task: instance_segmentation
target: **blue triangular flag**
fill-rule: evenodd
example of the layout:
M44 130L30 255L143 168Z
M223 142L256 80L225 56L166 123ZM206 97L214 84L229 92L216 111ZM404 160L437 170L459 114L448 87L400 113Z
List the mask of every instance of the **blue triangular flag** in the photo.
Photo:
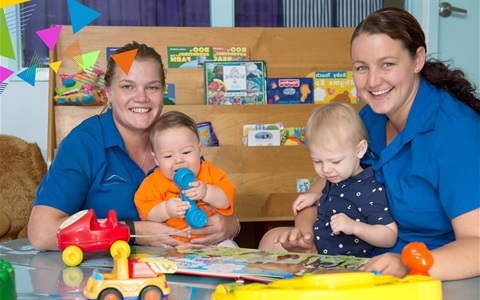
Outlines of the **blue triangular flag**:
M34 87L35 86L36 70L36 65L32 65L32 66L25 70L17 74L17 76Z
M76 33L92 22L102 14L84 5L73 0L68 0L68 5L70 14L70 18L72 23L72 29L74 35Z

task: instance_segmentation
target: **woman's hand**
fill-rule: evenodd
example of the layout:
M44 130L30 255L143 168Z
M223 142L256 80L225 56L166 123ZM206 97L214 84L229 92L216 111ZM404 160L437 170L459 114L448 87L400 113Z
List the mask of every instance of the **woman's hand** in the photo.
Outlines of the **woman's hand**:
M313 253L317 253L317 250L314 244L313 238L313 234L310 232L303 233L299 228L293 228L292 230L286 231L278 235L273 237L273 243L276 244L280 243L284 249L290 252Z
M237 230L240 225L234 215L227 216L217 213L212 209L213 215L208 217L208 221L206 225L202 228L192 229L192 234L205 235L191 240L190 243L195 244L199 244L210 245L218 243L222 241L235 234ZM205 209L210 206L204 206Z
M135 234L141 236L147 236L145 237L136 237L136 243L141 245L148 246L163 248L174 247L184 243L170 236L171 235L179 236L187 238L191 238L191 234L190 230L180 231L163 223L154 222L148 221L140 221L138 222L134 222L135 228Z
M363 271L378 271L383 274L387 274L395 276L401 278L407 275L411 271L408 267L402 263L401 255L393 253L387 253L374 257L371 259L364 265L358 270Z

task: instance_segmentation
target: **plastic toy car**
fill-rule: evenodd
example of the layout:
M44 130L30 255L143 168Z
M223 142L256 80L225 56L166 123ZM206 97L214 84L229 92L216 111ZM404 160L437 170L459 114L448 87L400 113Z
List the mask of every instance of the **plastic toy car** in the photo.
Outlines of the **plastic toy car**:
M62 258L65 264L69 266L77 266L83 261L83 252L91 252L109 250L112 256L116 254L118 248L123 248L127 254L127 258L130 253L130 247L128 244L130 234L128 226L118 222L115 210L110 210L105 220L97 220L93 209L77 212L62 223L57 233L57 244L59 249L63 251Z
M152 258L128 259L127 254L123 249L119 248L114 256L114 263L112 272L103 274L95 270L89 279L84 289L84 294L87 299L97 299L101 300L108 299L158 299L167 298L170 293L170 289L166 280L165 273L175 273L177 269L176 263Z

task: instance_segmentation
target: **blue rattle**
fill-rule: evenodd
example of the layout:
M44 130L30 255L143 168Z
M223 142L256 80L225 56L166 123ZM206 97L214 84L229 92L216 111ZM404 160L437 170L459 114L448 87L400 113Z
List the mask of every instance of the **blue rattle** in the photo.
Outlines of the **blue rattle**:
M198 207L195 201L190 199L183 194L182 191L190 188L190 183L196 181L195 175L192 171L187 168L181 168L176 171L173 178L175 184L179 187L180 191L181 199L190 203L190 208L186 212L185 218L188 225L192 228L201 228L205 226L207 222L208 218L206 213Z

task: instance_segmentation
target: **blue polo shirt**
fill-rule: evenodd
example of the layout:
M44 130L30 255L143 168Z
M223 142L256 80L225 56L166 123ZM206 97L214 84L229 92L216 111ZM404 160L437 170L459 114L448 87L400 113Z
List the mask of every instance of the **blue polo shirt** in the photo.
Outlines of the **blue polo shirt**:
M369 106L365 106L360 113L368 132L370 140L370 148L362 163L372 163L376 178L386 186L389 207L399 228L399 239L392 249L375 249L374 255L387 251L400 252L407 243L415 241L424 242L429 249L434 249L456 240L451 222L454 218L480 207L480 117L473 109L422 79L404 129L390 144L386 147L385 130L386 116L374 113Z
M63 139L58 148L54 160L39 186L34 205L44 205L56 208L70 215L81 210L93 208L98 218L105 218L110 209L115 209L119 220L131 219L140 220L134 201L134 194L145 177L144 173L134 161L129 157L122 138L113 120L112 111L108 110L105 114L88 118L75 128Z

